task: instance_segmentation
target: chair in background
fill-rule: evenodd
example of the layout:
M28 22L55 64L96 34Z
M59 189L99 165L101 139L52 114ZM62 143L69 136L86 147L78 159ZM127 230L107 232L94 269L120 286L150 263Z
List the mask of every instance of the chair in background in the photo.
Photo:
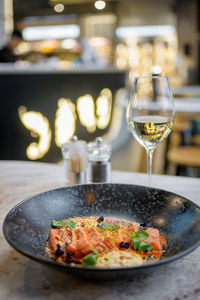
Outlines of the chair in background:
M167 173L173 175L179 175L196 177L200 177L200 146L199 142L200 132L196 131L195 126L199 125L198 119L191 119L195 117L190 114L178 114L176 118L174 126L168 147L167 156Z

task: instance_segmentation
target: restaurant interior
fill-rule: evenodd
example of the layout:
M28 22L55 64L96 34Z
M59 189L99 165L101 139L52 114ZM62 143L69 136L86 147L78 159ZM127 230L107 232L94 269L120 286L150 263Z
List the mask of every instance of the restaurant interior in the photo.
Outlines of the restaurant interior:
M145 300L196 300L200 299L200 129L200 0L0 0L0 192L0 300Z
M19 160L45 162L59 164L63 163L62 145L70 141L74 135L88 143L100 136L105 143L112 146L111 164L113 170L136 172L146 172L146 150L133 137L127 125L126 110L131 91L136 77L154 75L168 77L171 85L176 113L171 135L156 148L153 158L153 173L196 177L200 177L200 26L200 9L198 0L107 0L103 1L83 0L0 0L0 76L1 106L0 115L1 137L0 160ZM16 30L19 41L11 48L11 41ZM12 53L6 56L4 51L6 46Z

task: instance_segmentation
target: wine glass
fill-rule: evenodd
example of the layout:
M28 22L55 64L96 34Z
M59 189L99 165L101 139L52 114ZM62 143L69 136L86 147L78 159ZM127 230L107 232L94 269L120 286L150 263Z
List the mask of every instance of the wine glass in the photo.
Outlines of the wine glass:
M147 155L147 172L149 180L149 184L151 183L152 161L153 153L158 144L167 138L171 131L175 115L173 98L169 82L167 77L155 76L150 76L136 77L133 86L127 108L127 122L131 132L138 142L146 149Z

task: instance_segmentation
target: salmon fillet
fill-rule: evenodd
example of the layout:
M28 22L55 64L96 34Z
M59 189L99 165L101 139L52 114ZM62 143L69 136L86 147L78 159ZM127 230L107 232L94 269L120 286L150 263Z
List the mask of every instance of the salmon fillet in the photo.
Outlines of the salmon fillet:
M73 259L78 261L95 250L97 250L100 256L111 251L127 251L136 252L131 246L131 238L139 229L139 224L116 219L104 218L104 222L98 222L98 217L81 218L76 218L70 219L76 221L76 228L64 227L51 229L49 235L49 245L54 256L58 248L63 250L70 255ZM162 246L166 245L166 241L157 229L149 227L145 231L149 234L145 241L150 243L153 248L152 252L148 255L154 255L159 258L162 254ZM111 228L106 229L101 225L110 224ZM128 244L128 248L120 246L122 244ZM144 257L146 254L144 253L140 256Z

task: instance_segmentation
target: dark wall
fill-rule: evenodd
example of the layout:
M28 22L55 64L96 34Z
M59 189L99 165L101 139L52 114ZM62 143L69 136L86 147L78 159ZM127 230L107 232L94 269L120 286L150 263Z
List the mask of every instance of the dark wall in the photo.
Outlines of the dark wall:
M90 93L95 100L103 88L111 88L114 97L116 90L125 85L126 72L118 72L90 73L46 73L42 74L38 73L34 74L0 74L0 101L1 105L0 114L1 141L0 154L0 159L27 160L25 151L29 144L35 140L37 143L37 138L33 138L28 130L24 127L19 118L17 109L21 106L25 106L29 112L31 110L41 112L44 116L48 118L52 132L52 139L50 151L39 161L55 162L61 159L61 150L55 145L54 132L54 122L58 99L61 97L69 98L75 103L77 98L85 94ZM101 135L107 132L109 128L102 130L97 129L95 133L88 133L87 129L81 125L77 117L76 128L76 133L78 137L87 141L91 141L97 136Z

